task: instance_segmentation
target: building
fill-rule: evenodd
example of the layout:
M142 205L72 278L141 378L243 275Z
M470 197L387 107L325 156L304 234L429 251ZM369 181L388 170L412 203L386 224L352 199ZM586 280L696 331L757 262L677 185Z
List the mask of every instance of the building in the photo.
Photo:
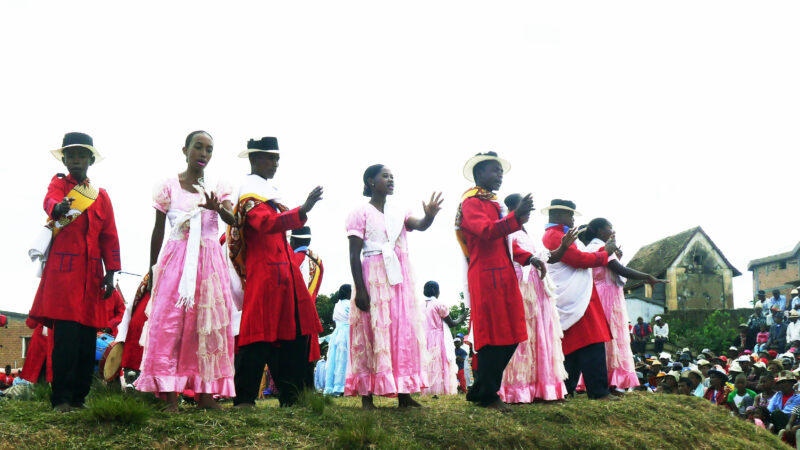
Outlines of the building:
M643 281L629 280L624 287L629 316L633 322L639 315L649 321L654 315L670 310L703 309L732 309L734 304L732 282L732 278L742 274L726 258L704 231L698 226L640 248L627 266L633 269L651 274L659 278L670 280L668 284L658 284L653 287Z
M758 290L765 290L767 298L771 297L771 292L776 289L780 290L782 294L789 298L790 291L795 287L800 285L800 242L791 251L762 258L753 260L748 263L747 269L753 273L753 279L754 299Z
M21 369L24 363L24 359L29 345L33 330L27 327L25 322L28 315L14 312L0 311L1 314L6 316L8 320L6 327L0 328L0 370L9 364L14 369Z

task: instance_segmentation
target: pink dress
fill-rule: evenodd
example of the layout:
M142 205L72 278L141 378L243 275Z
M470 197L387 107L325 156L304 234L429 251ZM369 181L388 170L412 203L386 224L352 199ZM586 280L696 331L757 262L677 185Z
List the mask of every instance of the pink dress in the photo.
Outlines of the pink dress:
M178 293L188 246L190 222L183 220L187 212L191 212L204 200L202 194L189 192L182 189L177 178L170 178L158 187L154 194L155 208L167 214L173 229L153 271L152 299L146 309L148 320L142 333L143 353L140 376L135 383L136 390L159 393L190 391L235 397L233 377L234 338L230 321L232 305L229 274L219 241L218 213L203 208L200 214L201 229L194 304L190 306L176 305L180 297ZM216 192L220 201L231 200L231 189L219 185Z
M548 294L545 283L540 277L538 270L531 267L527 282L524 280L523 269L519 264L514 263L524 304L528 336L527 340L519 344L504 372L500 391L498 393L505 403L530 403L536 400L552 401L563 399L567 393L564 381L567 377L561 343L563 335L555 303ZM520 247L544 261L549 260L549 252L537 249L535 243L525 231L520 230L509 236Z
M422 307L416 296L408 256L405 222L409 214L395 213L385 215L368 202L351 212L346 221L347 234L364 240L362 263L363 276L370 299L370 312L361 311L355 304L355 299L351 300L350 319L350 346L344 394L348 396L375 394L381 396L393 397L398 394L419 392L428 384L423 370L427 356ZM394 285L390 284L383 252L393 250L399 263L398 269L402 276L402 281ZM390 220L394 224L401 220L399 235L394 246L389 245L387 224ZM390 211L388 203L384 211Z
M422 394L435 395L456 395L458 391L457 367L455 359L455 348L450 330L443 318L449 315L449 308L436 298L432 297L426 300L425 322L427 347L429 357L426 369L429 387L424 389Z
M611 330L612 340L605 343L609 386L614 386L618 389L628 389L639 385L630 344L629 321L623 289L624 281L616 274L605 266L593 268L593 276L595 285ZM605 242L595 239L587 245L586 251L594 252L605 246ZM616 255L611 255L608 260L617 259Z

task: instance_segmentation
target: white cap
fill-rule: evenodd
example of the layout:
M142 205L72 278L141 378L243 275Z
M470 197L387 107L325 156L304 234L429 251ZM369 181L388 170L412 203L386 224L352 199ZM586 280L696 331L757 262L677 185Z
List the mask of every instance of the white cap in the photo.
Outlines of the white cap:
M732 351L738 351L738 348L734 346L732 346L727 350Z
M671 359L671 357L670 353L665 352L661 352L659 356L659 359Z
M710 349L709 348L705 348L700 352L706 354L710 353Z
M737 362L751 362L751 360L748 356L744 355L743 355L736 359Z
M654 321L657 321L662 319L661 316L656 316L654 319Z

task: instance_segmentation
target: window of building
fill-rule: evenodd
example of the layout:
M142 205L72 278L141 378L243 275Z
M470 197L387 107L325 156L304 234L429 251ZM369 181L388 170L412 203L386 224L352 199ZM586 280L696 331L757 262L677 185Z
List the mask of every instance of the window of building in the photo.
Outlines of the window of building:
M701 266L703 263L703 259L702 255L697 254L693 256L694 264L694 265L699 266Z
M31 337L22 337L22 353L21 358L25 358L31 341Z
M785 270L787 266L787 263L784 261L779 263L779 269L781 270Z

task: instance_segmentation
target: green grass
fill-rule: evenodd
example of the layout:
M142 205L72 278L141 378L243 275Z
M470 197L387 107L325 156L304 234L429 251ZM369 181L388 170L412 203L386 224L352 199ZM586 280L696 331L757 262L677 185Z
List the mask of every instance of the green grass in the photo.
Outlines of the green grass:
M81 412L55 413L45 400L9 400L0 402L0 440L4 445L27 448L87 448L212 447L307 448L633 448L720 448L724 449L785 448L774 436L732 416L700 399L667 395L630 394L621 402L595 402L580 398L561 404L541 404L514 406L512 413L504 414L475 407L466 403L462 397L420 398L423 409L398 410L394 399L375 398L377 411L361 411L359 398L325 398L309 393L301 395L300 406L279 409L277 399L261 400L253 411L233 409L228 401L222 411L202 411L184 404L176 415L162 412L162 404L143 394L129 395L96 388L87 402L89 408Z

